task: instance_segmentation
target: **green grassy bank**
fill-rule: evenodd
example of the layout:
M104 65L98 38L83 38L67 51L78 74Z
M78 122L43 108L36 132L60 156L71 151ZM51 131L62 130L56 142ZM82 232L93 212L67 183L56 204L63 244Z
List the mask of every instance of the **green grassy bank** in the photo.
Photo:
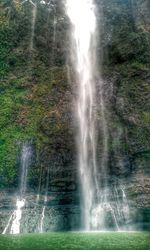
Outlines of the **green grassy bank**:
M60 250L62 249L67 250L101 250L130 250L128 249L135 250L150 250L150 233L52 233L46 234L34 234L14 236L0 236L0 250L56 250Z

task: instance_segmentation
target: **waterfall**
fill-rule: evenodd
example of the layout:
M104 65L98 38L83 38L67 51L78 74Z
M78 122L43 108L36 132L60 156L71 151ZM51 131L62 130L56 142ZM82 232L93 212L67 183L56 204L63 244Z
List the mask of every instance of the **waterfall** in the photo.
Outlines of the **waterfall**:
M108 228L114 229L118 231L120 230L120 226L123 222L118 214L124 213L128 213L127 201L125 197L125 193L122 193L121 199L114 191L114 187L110 185L108 181L109 177L108 166L108 138L109 140L108 131L108 126L106 118L106 108L104 96L104 82L101 76L101 70L99 65L98 67L97 52L97 37L97 28L96 6L93 0L83 0L79 2L76 0L66 0L66 11L72 25L70 38L71 44L71 60L75 73L77 85L76 114L78 121L78 147L79 169L79 173L82 190L82 226L84 230L108 230ZM100 116L99 121L100 121L101 141L101 152L99 152L100 158L99 163L97 163L97 145L96 138L97 134L94 132L98 130L97 121L97 112L96 107L99 108L98 112ZM121 188L117 186L117 190L121 190ZM100 89L99 93L97 93L97 89ZM97 97L99 94L99 103ZM100 60L99 64L102 64Z
M42 233L43 233L44 229L44 225L45 213L46 206L48 199L48 194L49 182L50 168L48 168L47 171L46 186L45 194L44 199L44 205L42 209L41 220L40 218L39 232Z
M95 52L96 32L96 23L95 6L92 0L84 0L80 1L80 3L76 0L66 0L66 10L72 24L73 25L71 37L72 47L72 61L76 72L77 86L78 90L78 94L76 102L76 109L78 121L78 144L79 166L79 172L82 186L83 204L83 226L85 230L90 230L92 221L91 220L91 215L93 207L95 200L96 193L99 189L97 179L96 148L96 139L95 132L96 128L95 117L95 107L96 101L95 88L96 83L94 69L95 65L95 58L96 50Z
M45 216L45 207L46 209L45 205L42 210L41 218L39 230L40 233L43 233L44 220Z
M20 199L22 198L18 199L17 200L16 205L16 209L13 214L13 218L12 225L10 230L10 234L18 234L20 233L20 229L22 214L22 210L25 204L25 199Z
M11 228L10 233L13 234L18 234L20 233L20 229L22 214L22 210L25 205L26 199L25 201L25 196L27 185L27 181L28 169L31 158L31 146L29 142L24 142L26 143L23 143L21 155L21 166L20 191L20 196L21 197L17 198L16 207L16 211L15 209L14 214Z
M21 5L22 3L22 5L28 2L29 3L31 4L32 8L32 12L31 27L31 31L30 46L30 52L32 52L34 48L34 41L35 29L35 25L37 14L37 3L35 3L31 0L25 0L23 1L22 1Z
M33 51L34 47L34 43L33 40L34 42L35 29L35 25L37 13L37 4L33 4L32 11L32 18L31 33L30 47L30 51Z
M20 163L21 167L20 176L20 181L19 196L17 197L16 204L16 208L15 210L10 217L8 222L3 232L5 235L10 227L10 234L19 234L20 232L21 221L22 215L22 210L25 205L26 199L25 199L27 184L27 182L28 168L30 164L31 156L31 146L29 142L25 142L22 146Z
M40 199L40 195L42 180L42 167L41 165L40 171L39 178L38 191L36 199L36 204L38 204Z
M20 197L24 197L25 193L26 193L27 183L28 168L30 164L31 158L31 146L29 142L24 142L26 143L23 143L21 154L21 172L20 177L21 175L20 182Z

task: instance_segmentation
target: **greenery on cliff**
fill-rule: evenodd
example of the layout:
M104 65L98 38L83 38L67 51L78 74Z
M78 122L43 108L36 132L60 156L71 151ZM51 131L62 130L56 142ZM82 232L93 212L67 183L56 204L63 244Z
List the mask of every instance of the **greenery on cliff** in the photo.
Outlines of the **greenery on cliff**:
M0 183L1 187L10 186L16 182L17 173L16 169L21 143L25 140L32 140L36 147L37 155L43 147L49 152L48 147L53 151L51 144L54 144L54 138L62 134L63 121L62 123L60 111L64 97L64 92L68 90L64 52L65 48L64 43L64 35L65 29L62 25L60 17L61 13L60 4L57 4L57 16L54 11L50 12L45 6L38 5L32 42L32 27L34 6L29 3L21 5L21 1L2 1L1 5L0 30L0 62L1 84L0 89L1 93L0 98L1 109L0 110L1 119L0 124L0 156L1 160L0 169L0 173L1 179ZM33 41L33 48L31 51L31 44ZM54 30L57 25L57 31ZM54 118L50 121L51 116Z

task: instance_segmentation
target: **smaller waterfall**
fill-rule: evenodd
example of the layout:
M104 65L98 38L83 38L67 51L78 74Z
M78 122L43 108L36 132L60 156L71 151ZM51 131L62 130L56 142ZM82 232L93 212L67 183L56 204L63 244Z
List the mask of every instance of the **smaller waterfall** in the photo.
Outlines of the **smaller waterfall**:
M16 204L16 209L12 214L10 217L8 222L3 232L5 235L10 227L10 234L18 234L20 233L20 229L22 214L22 210L25 205L26 200L25 197L27 185L27 182L28 168L30 164L32 151L31 150L31 146L29 142L25 142L22 146L21 157L20 162L21 168L20 177L20 181L19 196L17 197Z
M35 29L35 25L37 13L37 4L34 4L32 8L32 20L31 33L30 48L31 53L32 52L34 48L34 43Z
M118 185L114 187L113 198L113 209L116 220L117 230L120 231L125 230L129 230L129 228L128 224L130 221L130 211L128 202L124 189L122 185Z
M40 199L41 185L42 181L42 166L40 170L40 175L39 182L38 191L36 199L36 203L38 204Z
M130 228L129 224L131 223L130 210L129 203L126 195L125 186L123 183L123 179L121 182L121 180L112 188L114 189L113 194L113 200L115 203L114 209L119 226L119 230L129 230ZM116 167L121 170L124 171L125 169L124 159L124 155L121 143L124 137L124 135L122 127L118 127L115 134L113 141L114 153L114 160L115 158L114 164L116 164Z
M56 33L57 27L57 22L56 13L54 14L53 27L53 31L52 46L51 61L51 65L53 65L54 61L54 55L56 47L56 35L57 31Z
M5 228L2 233L2 234L6 234L10 226L11 222L13 219L13 217L14 213L12 214L11 215Z
M28 168L30 164L32 151L31 149L31 145L30 142L27 142L23 143L21 154L21 172L20 177L21 175L20 182L20 197L24 197L25 193L26 193L27 183Z
M123 205L124 215L126 219L127 220L128 220L130 216L130 212L127 198L125 192L123 188L121 188L122 192L123 200Z
M127 229L125 230L129 229L128 226L129 221L130 223L130 210L127 197L123 187L121 187L122 197L122 214L124 221L124 229Z
M19 234L20 232L20 227L22 215L22 210L25 205L25 199L17 199L16 205L16 209L13 214L12 221L12 225L10 230L10 234Z
M22 1L21 5L22 3L22 5L26 3L27 2L29 2L32 6L32 17L31 28L31 32L30 47L30 51L32 52L34 48L34 41L33 43L34 39L35 29L35 25L37 13L37 3L35 3L31 0L25 0L23 1Z
M57 20L56 13L54 12L53 27L52 42L52 48L51 55L50 64L52 65L54 64L54 60L55 56L54 58L55 54L56 46L56 41L57 27ZM51 82L54 78L54 73L52 68L50 78Z
M44 229L44 224L45 212L47 200L47 196L45 196L43 209L42 210L41 218L40 222L39 231L41 233L43 233Z
M49 169L48 167L47 172L46 187L44 201L44 205L42 211L40 223L39 228L39 232L42 233L44 232L44 226L45 212L46 206L48 199L48 193L49 181L50 167Z
M10 233L13 234L19 234L20 232L20 227L22 215L22 210L25 205L26 199L25 201L25 196L27 185L27 181L28 169L31 158L31 147L29 142L25 142L22 147L21 158L21 171L20 188L20 196L21 197L17 198L16 207L16 211L15 209L14 214L11 228Z

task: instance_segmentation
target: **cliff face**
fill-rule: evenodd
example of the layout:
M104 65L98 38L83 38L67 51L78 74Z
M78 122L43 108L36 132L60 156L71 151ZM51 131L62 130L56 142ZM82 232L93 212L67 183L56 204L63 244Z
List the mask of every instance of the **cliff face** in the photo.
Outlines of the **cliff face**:
M143 220L147 223L149 220L149 196L150 182L149 178L150 150L149 152L150 133L149 126L150 104L149 100L150 96L150 78L149 69L150 55L149 51L150 45L150 35L149 30L150 28L149 1L103 1L103 15L105 22L102 30L104 41L102 42L103 58L103 76L107 83L106 85L112 86L106 90L106 97L108 99L108 104L110 127L110 138L115 138L115 142L111 143L110 153L112 174L120 178L123 178L123 182L125 183L127 195L130 201L132 217L136 214L137 223ZM145 223L145 227L148 227L148 224ZM116 142L118 137L120 142ZM124 162L120 164L120 159Z
M139 222L143 214L148 222L149 195L150 183L149 177L150 151L149 152L150 133L149 126L150 104L149 100L150 96L150 78L149 69L150 55L149 51L150 47L150 38L149 27L150 29L149 1L111 1L110 6L104 1L104 16L106 21L104 26L110 36L108 40L106 36L103 49L104 53L104 77L108 82L113 83L113 89L112 89L109 107L111 110L112 120L111 118L112 124L110 129L112 138L116 135L116 126L118 129L121 125L120 135L121 143L117 147L114 143L112 153L112 162L117 162L115 158L115 151L117 151L117 157L120 155L124 162L124 168L118 166L118 169L114 167L115 175L121 168L124 172L122 176L126 176L125 184L127 189L127 193L132 207L138 208L137 219L139 215Z
M24 141L31 141L33 152L32 162L29 167L28 186L28 204L24 212L28 216L29 221L35 212L38 221L43 204L46 186L46 178L49 167L50 173L48 193L49 197L47 212L47 221L46 230L65 230L80 228L79 184L77 171L76 130L76 121L73 114L75 91L73 87L74 81L68 78L69 31L69 22L65 14L63 2L55 0L49 7L41 4L37 0L37 10L28 2L21 6L20 1L2 1L1 5L0 30L0 63L1 82L0 89L0 113L1 117L0 122L0 182L2 207L0 212L1 230L2 231L15 204L15 195L18 190L21 146ZM143 228L148 230L149 204L149 191L150 187L149 176L150 152L150 75L149 71L150 53L150 5L148 0L127 0L97 0L101 39L99 39L99 48L98 52L102 62L101 69L103 78L106 83L105 92L105 101L107 109L107 119L109 135L109 176L111 185L118 180L122 180L130 204L133 223L142 223ZM35 195L40 192L41 198L38 208L34 206L36 199ZM30 231L36 231L36 221L31 221ZM100 135L98 135L98 159L101 151ZM25 226L24 232L28 230Z

